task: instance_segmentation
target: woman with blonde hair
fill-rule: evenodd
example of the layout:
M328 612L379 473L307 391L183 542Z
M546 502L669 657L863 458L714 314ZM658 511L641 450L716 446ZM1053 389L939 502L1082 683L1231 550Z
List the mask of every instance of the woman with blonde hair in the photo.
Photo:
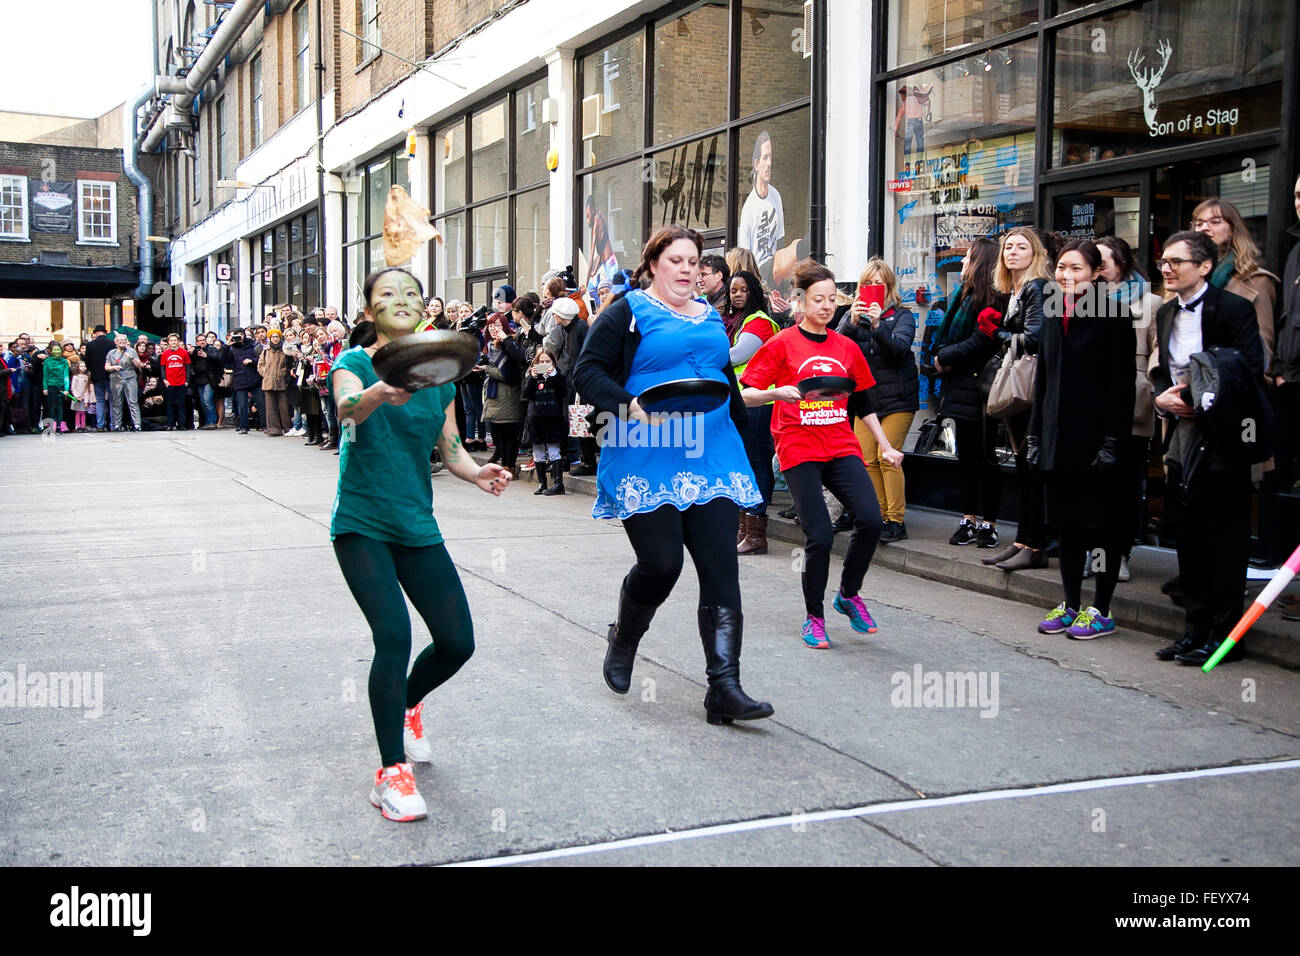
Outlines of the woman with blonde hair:
M1220 260L1208 279L1209 284L1247 299L1254 306L1265 353L1265 367L1270 366L1274 345L1274 323L1278 277L1262 267L1259 251L1240 212L1234 204L1224 199L1209 199L1197 205L1193 212L1191 228L1207 235L1215 242Z
M879 257L872 257L860 274L858 286L884 285L884 303L864 305L860 296L855 298L836 331L855 342L862 351L874 379L873 399L880 426L892 447L900 449L919 407L919 374L912 348L916 330L915 315L903 306L893 269ZM904 521L905 505L905 485L902 467L885 457L882 448L864 419L856 418L853 429L861 447L863 460L880 506L883 522L880 539L883 544L908 538Z
M1044 313L1045 286L1051 279L1048 253L1036 229L1029 227L1014 227L1002 235L993 280L994 290L1009 296L1007 312L1002 328L995 333L1005 364L1013 344L1019 354L1036 355ZM1008 548L983 559L982 563L1007 571L1047 567L1049 563L1046 553L1047 535L1044 518L1043 485L1041 477L1026 467L1026 436L1031 412L1027 410L1007 418L1008 435L1015 450L1020 515L1015 542Z

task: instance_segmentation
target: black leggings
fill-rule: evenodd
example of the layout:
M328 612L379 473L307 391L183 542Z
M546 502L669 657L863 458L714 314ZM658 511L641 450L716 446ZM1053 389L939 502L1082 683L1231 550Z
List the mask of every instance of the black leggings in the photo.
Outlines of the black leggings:
M1096 588L1093 604L1103 616L1110 617L1110 605L1117 583L1121 557L1124 553L1124 538L1117 534L1108 535L1088 529L1068 527L1060 529L1059 535L1060 555L1060 568L1066 606L1075 610L1083 610L1081 593L1085 560L1094 565ZM1099 548L1100 555L1090 553Z
M405 712L457 672L474 652L473 627L467 602L459 577L443 543L415 549L352 533L339 535L332 543L345 580L372 630L375 654L369 673L368 691L383 767L405 762L403 735ZM429 629L433 642L419 654L407 677L412 642L411 624L403 594L404 590Z
M1007 419L1008 432L1017 446L1015 462L1019 492L1020 517L1015 542L1037 551L1045 549L1047 544L1047 531L1045 523L1045 506L1042 474L1028 468L1026 461L1027 446L1026 437L1030 413L1026 412Z
M996 522L999 514L1002 490L1001 474L995 453L998 420L985 416L981 421L954 420L959 470L960 493L964 513L979 516L980 491L982 487L984 509L982 518L991 523Z
M496 452L500 454L500 462L504 468L511 469L516 468L519 451L519 435L520 423L514 422L490 422L489 427Z
M879 540L882 522L879 504L862 459L857 454L820 462L806 462L783 471L802 528L807 538L802 583L807 615L824 618L824 597L829 574L830 555L834 536L831 522L822 493L824 484L853 516L853 529L844 559L840 588L845 597L853 597L859 593Z
M753 515L764 516L772 498L775 484L772 466L772 459L774 451L771 424L774 406L770 404L750 409L747 425L740 431L748 461L755 476L758 491L763 496L763 503L746 510Z
M683 546L689 552L695 565L700 587L699 607L721 607L742 609L738 575L738 557L735 546L739 509L735 502L725 498L716 498L704 504L690 506L683 511L668 503L651 512L628 517L621 522L638 559L624 582L630 597L639 604L656 607L666 600L676 583L684 565Z

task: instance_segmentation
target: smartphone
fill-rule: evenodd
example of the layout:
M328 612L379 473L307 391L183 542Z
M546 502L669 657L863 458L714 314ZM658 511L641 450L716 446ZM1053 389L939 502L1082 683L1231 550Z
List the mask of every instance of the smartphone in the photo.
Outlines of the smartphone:
M885 301L885 284L864 284L859 286L858 295L858 300L864 307L868 307L873 303L879 305L883 310Z

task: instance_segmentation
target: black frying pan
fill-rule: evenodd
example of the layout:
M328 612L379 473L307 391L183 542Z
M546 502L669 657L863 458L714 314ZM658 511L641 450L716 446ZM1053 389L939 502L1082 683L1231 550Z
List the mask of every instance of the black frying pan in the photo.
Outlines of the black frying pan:
M811 401L837 401L851 395L858 387L854 378L843 376L816 376L801 380L797 383L801 396Z
M387 384L409 391L432 387L456 381L461 378L476 364L479 354L479 346L476 337L466 333L446 330L429 330L401 336L377 350L372 360L376 374Z
M731 390L728 383L706 378L693 378L669 381L646 389L636 398L646 414L683 413L708 413L718 408L730 399Z

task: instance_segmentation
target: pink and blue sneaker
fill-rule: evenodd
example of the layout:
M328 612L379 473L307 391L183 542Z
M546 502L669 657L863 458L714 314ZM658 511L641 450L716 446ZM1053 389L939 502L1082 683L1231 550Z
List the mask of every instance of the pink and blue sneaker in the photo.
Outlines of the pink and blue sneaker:
M1046 615L1044 620L1036 627L1041 634L1056 634L1067 630L1074 622L1079 613L1073 609L1069 608L1063 602Z
M1089 640L1112 633L1116 630L1114 619L1103 616L1093 605L1078 614L1073 623L1067 630L1067 636L1072 639L1079 640Z
M859 594L847 599L840 590L833 601L834 609L850 618L851 625L854 630L863 633L875 633L878 629L863 599Z
M825 649L831 647L831 643L827 637L824 618L814 617L810 615L806 620L801 632L802 639L807 647L815 649Z

